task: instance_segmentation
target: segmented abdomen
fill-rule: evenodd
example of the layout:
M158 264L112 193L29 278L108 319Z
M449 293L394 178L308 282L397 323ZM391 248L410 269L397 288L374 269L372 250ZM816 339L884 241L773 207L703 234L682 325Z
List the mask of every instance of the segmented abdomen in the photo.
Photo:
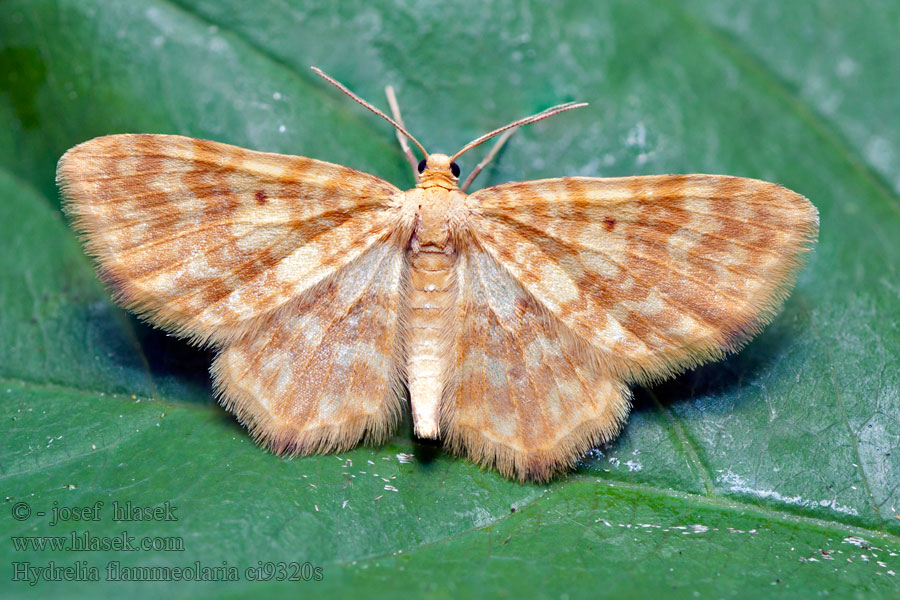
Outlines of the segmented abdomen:
M424 438L437 438L439 434L438 411L442 390L450 364L453 339L452 317L456 291L454 277L456 253L448 254L441 249L426 246L418 252L410 252L410 280L408 320L406 324L407 376L416 436Z

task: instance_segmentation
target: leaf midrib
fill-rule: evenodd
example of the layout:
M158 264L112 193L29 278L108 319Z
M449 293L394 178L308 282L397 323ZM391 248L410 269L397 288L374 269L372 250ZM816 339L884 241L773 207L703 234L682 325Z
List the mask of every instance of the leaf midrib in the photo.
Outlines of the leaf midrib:
M641 484L601 481L589 481L589 477L580 476L571 483L578 485L593 483L609 489L619 488L635 492L644 497L651 496L678 500L688 505L717 509L723 512L738 512L744 515L757 515L762 518L810 531L821 530L824 536L834 532L834 537L846 538L852 536L860 537L870 542L876 540L900 546L900 536L832 521L823 520L769 509L759 506L729 500L720 496L713 497L670 490L666 490ZM432 541L412 545L408 547L348 560L337 560L325 562L317 566L337 568L357 567L362 563L373 563L401 555L409 556L437 545L462 539L492 528L511 518L523 517L529 508L548 498L549 489L519 507L516 513L506 514L483 526L475 527Z
M778 76L770 71L767 66L746 48L735 43L729 35L670 0L664 0L667 10L687 26L700 34L704 34L726 54L733 59L734 65L752 75L796 116L800 122L806 125L818 137L831 146L836 153L855 173L876 192L876 196L900 216L900 198L875 170L865 161L859 155L841 134L839 128L821 115L802 98L785 85Z

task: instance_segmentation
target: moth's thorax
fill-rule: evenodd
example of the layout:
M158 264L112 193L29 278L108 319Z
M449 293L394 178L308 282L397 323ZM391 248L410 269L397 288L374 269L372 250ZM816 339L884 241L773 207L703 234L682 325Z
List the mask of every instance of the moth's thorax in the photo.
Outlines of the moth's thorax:
M419 176L420 180L416 187L420 189L430 189L439 188L447 190L454 190L458 189L458 177L452 174L450 157L442 154L430 154L425 161L425 167Z
M418 252L424 245L441 251L452 252L452 227L464 205L467 195L459 190L450 190L436 186L427 188L416 188L406 192L404 200L407 210L415 215L415 224L410 245L411 251Z

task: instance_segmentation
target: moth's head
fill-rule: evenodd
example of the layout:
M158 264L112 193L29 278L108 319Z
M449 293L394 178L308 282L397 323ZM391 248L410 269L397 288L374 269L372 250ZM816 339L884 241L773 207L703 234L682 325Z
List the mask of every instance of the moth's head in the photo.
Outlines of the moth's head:
M439 187L451 190L457 189L460 172L460 168L449 156L442 154L430 154L418 163L417 169L419 176L419 182L416 186L420 188Z

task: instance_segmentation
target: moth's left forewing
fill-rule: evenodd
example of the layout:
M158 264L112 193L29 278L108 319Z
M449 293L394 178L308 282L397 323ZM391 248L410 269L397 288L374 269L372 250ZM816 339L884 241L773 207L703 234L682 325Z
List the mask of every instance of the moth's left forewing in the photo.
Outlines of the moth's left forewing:
M564 178L505 184L481 190L468 197L468 222L482 246L521 283L524 288L571 331L599 350L607 371L631 380L654 380L719 357L738 348L771 319L787 295L805 253L814 242L818 229L817 211L807 199L776 184L750 179L707 174L614 178Z
M123 134L92 139L69 150L60 160L57 173L66 208L105 281L122 304L166 330L199 341L225 342L255 328L257 320L328 279L379 241L383 241L405 227L395 199L400 191L386 181L345 167L303 157L257 152L225 144L180 136Z

